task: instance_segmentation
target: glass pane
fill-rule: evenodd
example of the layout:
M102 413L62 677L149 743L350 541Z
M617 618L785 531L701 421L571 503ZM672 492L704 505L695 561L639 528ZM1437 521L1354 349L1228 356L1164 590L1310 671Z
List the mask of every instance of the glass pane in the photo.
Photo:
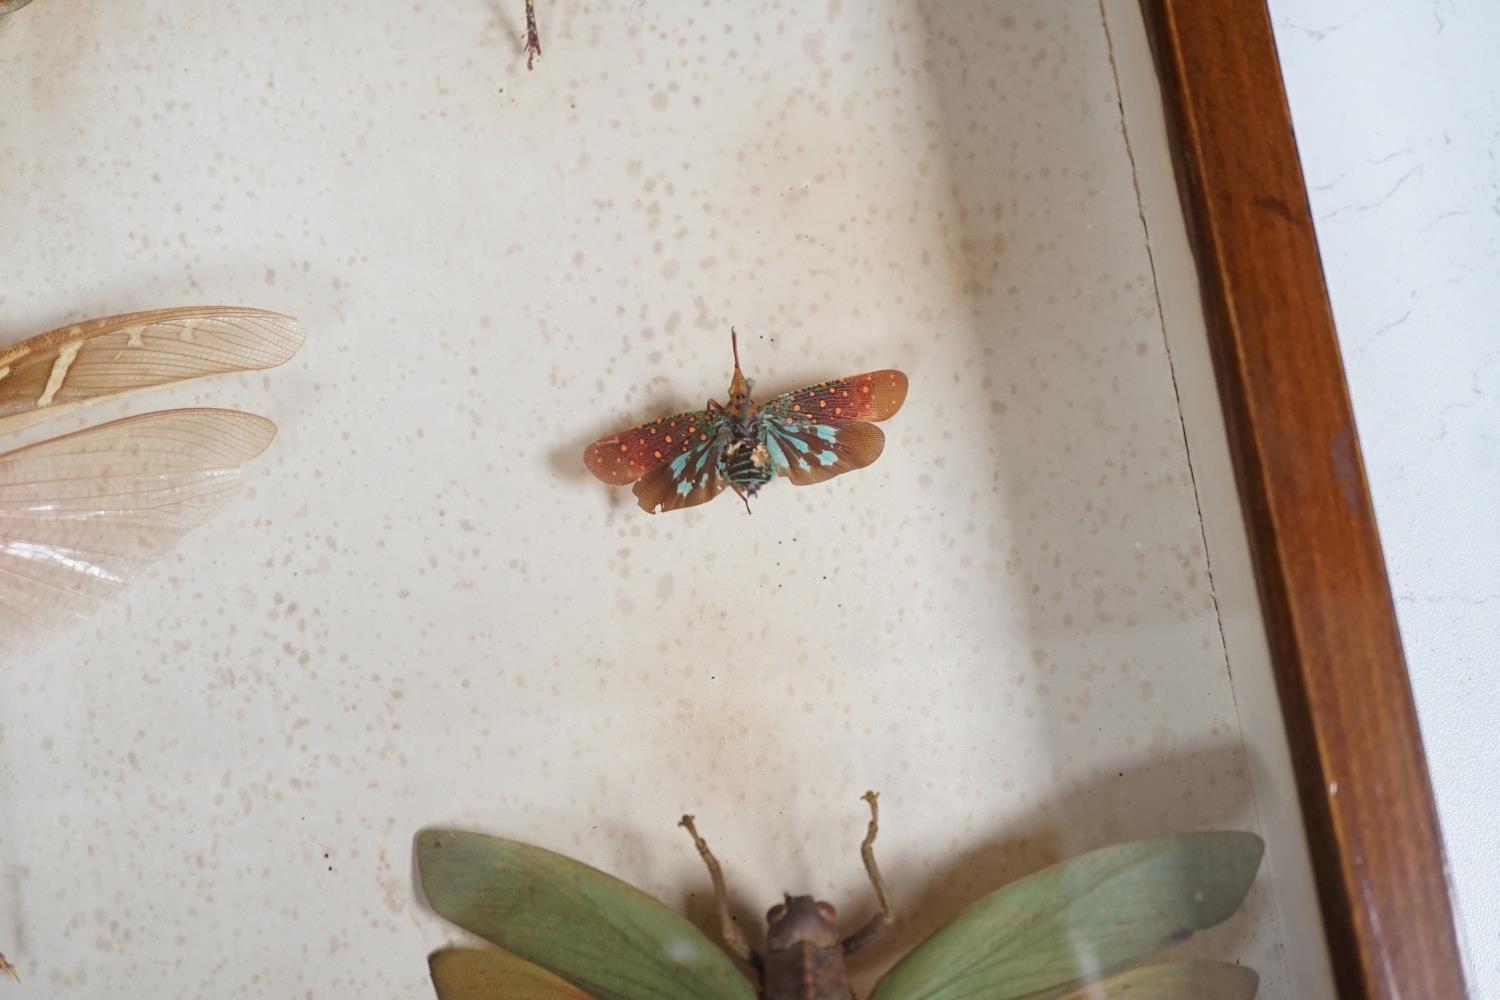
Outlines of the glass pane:
M880 858L901 924L852 968L861 994L901 953L985 892L1055 861L1119 841L1218 827L1259 831L1269 854L1245 908L1174 952L1252 965L1268 998L1331 996L1311 882L1146 44L1134 1L699 6L538 2L543 58L525 70L522 3L352 6L176 0L143 7L43 0L0 21L0 79L18 100L0 122L0 196L14 253L0 316L12 340L88 316L198 302L246 303L298 315L310 334L298 358L276 372L179 385L30 430L21 442L128 412L182 405L238 406L273 417L282 431L234 504L96 616L11 663L5 704L7 897L0 946L56 998L129 993L147 978L188 995L427 995L426 952L459 937L413 891L412 836L424 825L459 825L567 852L643 888L713 931L707 877L676 818L691 811L723 865L748 934L784 890L835 901L851 926L874 906L859 860L866 788L881 792ZM728 397L731 326L757 399L850 373L899 367L911 388L872 467L806 488L774 480L745 508L733 496L652 517L585 470L584 446L612 432Z

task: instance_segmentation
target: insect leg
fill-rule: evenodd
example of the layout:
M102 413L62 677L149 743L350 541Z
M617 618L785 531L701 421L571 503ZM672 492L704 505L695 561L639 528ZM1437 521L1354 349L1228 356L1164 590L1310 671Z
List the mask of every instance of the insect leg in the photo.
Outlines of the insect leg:
M748 502L748 498L741 490L739 486L731 484L731 487L746 506L747 514L753 513Z
M705 841L697 832L692 815L684 815L678 824L689 832L700 855L708 868L713 886L720 925L720 935L729 949L736 957L759 968L760 963L731 917L727 894L721 868Z
M886 887L875 860L873 847L878 831L878 795L872 791L867 791L862 798L869 804L871 815L866 836L861 845L861 854L866 870L876 894L879 910L864 926L845 938L842 943L842 950L846 955L855 952L876 940L885 927L893 918Z
M526 27L526 43L525 52L527 56L527 69L532 70L534 58L541 55L541 49L535 15L534 0L526 0L525 5Z

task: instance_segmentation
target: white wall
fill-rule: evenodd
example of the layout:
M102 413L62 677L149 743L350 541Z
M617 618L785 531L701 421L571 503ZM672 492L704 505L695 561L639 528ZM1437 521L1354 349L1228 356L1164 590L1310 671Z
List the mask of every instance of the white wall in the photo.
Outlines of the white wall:
M1493 0L1270 0L1285 76L1437 797L1474 996L1500 998L1500 845L1495 792L1500 776L1500 744L1493 735L1500 698L1500 434L1500 160L1500 73L1492 60L1500 44L1500 5Z

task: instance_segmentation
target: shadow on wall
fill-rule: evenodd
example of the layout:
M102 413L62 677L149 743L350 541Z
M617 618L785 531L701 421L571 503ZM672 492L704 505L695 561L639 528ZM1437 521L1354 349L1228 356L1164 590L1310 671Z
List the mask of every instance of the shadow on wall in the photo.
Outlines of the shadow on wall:
M1106 36L1097 4L1047 5L1035 23L995 13L985 5L927 5L928 51L944 127L956 228L949 256L969 295L973 358L964 375L992 404L990 460L997 468L995 502L1003 510L1003 572L1014 579L1030 649L1023 652L1057 781L1093 763L1131 753L1177 761L1185 744L1235 732L1233 707L1171 370L1112 83L1092 93L1069 89L1075 80L1101 78L1065 68L1077 60L1109 66ZM1184 814L1228 814L1217 806L1245 796L1243 767L1225 782L1222 768L1185 767L1172 780L1183 795L1205 797ZM1092 846L1112 834L1105 810L1058 817ZM981 668L970 676L976 698L994 698L999 672ZM1002 165L987 156L1001 141L1013 151ZM1155 832L1172 831L1170 809Z
M918 3L912 22L924 26L951 194L946 267L968 302L972 350L954 388L981 397L996 485L989 516L1000 533L996 561L1011 580L1030 649L1012 651L1010 662L972 667L967 682L977 703L1002 703L1022 671L1035 731L1059 793L1026 825L957 860L905 907L907 922L862 965L884 965L985 891L1050 862L1112 842L1199 829L1207 816L1222 826L1244 825L1253 813L1251 784L1240 744L1171 369L1123 134L1102 11L1091 3L1033 4L1006 14L987 4ZM1259 897L1252 896L1243 924L1253 926ZM1079 62L1107 68L1104 73L1078 71Z

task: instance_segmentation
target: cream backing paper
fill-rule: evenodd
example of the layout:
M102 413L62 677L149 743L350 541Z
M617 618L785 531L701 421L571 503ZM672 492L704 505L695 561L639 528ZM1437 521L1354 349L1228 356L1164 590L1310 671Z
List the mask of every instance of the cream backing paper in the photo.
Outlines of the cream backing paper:
M852 928L873 903L858 860L866 787L881 791L880 859L904 925L856 968L864 985L922 935L990 888L1072 854L1120 840L1212 827L1262 829L1272 853L1244 912L1182 951L1252 964L1267 998L1316 996L1327 981L1304 859L1226 463L1195 487L1188 443L1223 448L1206 360L1174 372L1173 342L1203 339L1134 3L539 3L544 58L524 70L521 0L386 5L174 0L140 4L42 0L0 23L0 234L8 251L0 323L9 341L87 316L214 301L281 309L303 320L308 344L284 369L157 391L87 418L187 404L237 405L273 417L282 432L229 509L96 616L7 666L0 716L0 947L23 968L18 996L426 996L425 953L462 935L421 906L413 888L412 835L423 825L458 825L536 842L601 866L709 924L708 879L676 818L694 812L750 924L786 889L836 901ZM580 451L595 437L726 394L731 324L760 395L887 365L908 371L912 387L878 464L819 487L772 483L748 517L734 498L653 518L584 471ZM1232 683L1214 584L1252 647Z

